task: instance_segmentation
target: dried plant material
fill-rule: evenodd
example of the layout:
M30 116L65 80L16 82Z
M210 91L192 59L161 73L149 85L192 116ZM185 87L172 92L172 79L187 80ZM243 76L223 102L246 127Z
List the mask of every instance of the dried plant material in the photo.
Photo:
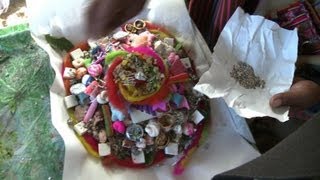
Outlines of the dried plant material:
M259 77L254 74L254 70L249 64L242 62L238 62L237 64L233 65L232 71L230 72L230 76L236 80L241 86L247 89L251 89L262 88L262 90L265 86L265 81L263 80Z

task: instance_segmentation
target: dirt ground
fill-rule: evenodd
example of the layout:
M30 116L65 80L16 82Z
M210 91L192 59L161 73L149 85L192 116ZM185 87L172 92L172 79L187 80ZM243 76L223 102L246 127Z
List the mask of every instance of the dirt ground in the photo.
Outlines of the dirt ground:
M8 10L4 13L0 15L0 28L6 27L24 23L27 23L27 19L26 4L25 0L11 0L10 3Z

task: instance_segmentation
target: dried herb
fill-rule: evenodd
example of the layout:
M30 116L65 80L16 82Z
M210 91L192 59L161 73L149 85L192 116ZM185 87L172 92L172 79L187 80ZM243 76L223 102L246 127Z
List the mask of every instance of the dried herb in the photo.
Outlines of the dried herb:
M242 62L238 62L237 64L233 65L233 68L231 72L230 71L230 76L236 80L240 85L241 86L247 89L251 89L262 88L262 90L265 86L265 81L263 80L259 77L255 75L254 70L249 64Z

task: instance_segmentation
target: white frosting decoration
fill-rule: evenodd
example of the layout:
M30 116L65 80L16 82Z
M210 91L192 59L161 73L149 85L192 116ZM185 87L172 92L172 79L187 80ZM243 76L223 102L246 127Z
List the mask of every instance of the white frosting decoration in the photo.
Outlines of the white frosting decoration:
M176 127L175 125L173 129L176 134L182 134L182 126L180 125L176 125Z
M108 101L108 99L106 91L102 91L97 97L97 102L100 104L106 104Z
M156 137L158 136L160 132L160 128L159 124L153 121L151 121L146 125L145 130L148 134L150 137Z
M136 143L136 147L140 149L142 149L146 148L146 140L142 138L139 138L141 139L137 142Z
M80 94L84 92L86 88L86 86L81 83L77 83L77 84L72 85L70 89L70 92L75 95L76 95Z

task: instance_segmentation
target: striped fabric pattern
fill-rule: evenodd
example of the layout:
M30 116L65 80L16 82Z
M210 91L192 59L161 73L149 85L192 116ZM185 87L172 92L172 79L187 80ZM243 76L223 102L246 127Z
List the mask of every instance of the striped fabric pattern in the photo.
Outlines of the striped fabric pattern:
M258 4L258 0L190 0L189 7L190 15L205 39L210 49L213 50L213 48L216 43L219 36L225 25L234 12L239 5L246 10L253 11Z
M316 29L317 29L319 35L320 31L320 13L319 15L320 11L320 1L317 2L319 3L311 2L310 0L306 0L304 3L304 4L306 8L309 12ZM318 6L318 11L317 9Z
M292 29L296 28L298 29L299 43L299 54L307 54L309 55L320 54L320 48L319 23L319 17L315 10L309 1L299 1L289 5L287 8L282 9L277 12L277 21L279 22L280 26L288 29Z
M320 0L307 0L312 6L318 14L319 16L320 14Z

